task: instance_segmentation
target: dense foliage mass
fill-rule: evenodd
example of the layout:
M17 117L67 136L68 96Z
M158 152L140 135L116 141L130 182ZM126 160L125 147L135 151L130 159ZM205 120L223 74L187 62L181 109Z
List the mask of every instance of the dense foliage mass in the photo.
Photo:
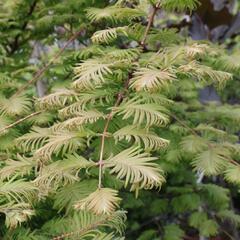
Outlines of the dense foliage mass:
M237 239L240 218L234 205L234 198L239 198L237 188L240 182L240 158L239 133L240 112L238 104L230 105L233 95L238 103L238 92L240 65L238 40L236 36L220 45L206 40L194 41L188 37L188 27L183 28L178 24L186 15L190 17L203 3L196 0L120 0L116 1L90 0L9 0L0 2L0 204L0 236L4 239L55 239L89 239L106 240L111 239L170 240L204 238L216 236L226 239ZM208 88L216 89L217 101L213 102L200 97L198 93Z

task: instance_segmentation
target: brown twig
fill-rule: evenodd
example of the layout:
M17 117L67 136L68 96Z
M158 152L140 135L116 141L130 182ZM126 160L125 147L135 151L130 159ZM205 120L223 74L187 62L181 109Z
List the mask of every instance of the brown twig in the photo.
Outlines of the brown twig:
M44 67L37 71L33 78L20 88L19 89L13 96L19 95L23 91L28 88L28 86L36 82L50 66L58 59L65 50L70 44L71 43L78 37L81 32L80 30L73 35L71 37L59 51Z
M1 129L0 130L0 134L7 130L8 129L13 127L32 117L37 115L43 112L41 111L37 111L39 112L35 112L31 114L26 116L27 117L24 117L9 125Z
M160 5L160 2L158 3L157 4L153 6L153 10L150 16L149 17L148 23L142 40L140 43L141 46L145 47L145 43L147 38L147 36L152 26L154 19L154 18L156 14L159 9Z
M110 122L112 119L114 114L113 110L108 114L107 119L104 128L101 140L101 144L100 153L98 164L99 168L99 182L98 187L101 188L102 184L102 180L103 162L103 156L105 143L105 139ZM141 44L144 48L147 37L147 36L153 23L155 15L156 15L157 11L159 8L160 3L159 3L154 7L153 11L149 17L148 24L145 31L143 38L140 44ZM118 93L116 102L114 106L115 107L119 106L124 97L124 92L128 89L131 77L131 75L130 73L128 79L124 84L124 90Z
M28 12L26 16L27 20L23 23L22 27L20 29L22 33L26 28L29 22L29 18L33 13L37 5L38 1L39 0L35 0L30 7ZM10 43L11 49L9 55L10 53L10 55L14 53L19 47L20 43L19 45L19 39L21 35L21 33L19 33L19 35L18 33L11 44Z
M107 131L111 120L112 120L114 113L112 110L108 115L107 118L102 135L101 142L100 155L98 164L99 168L99 182L98 187L101 188L102 182L102 175L103 159L103 155L105 142L105 138L107 135ZM118 107L121 102L124 96L122 92L120 93L119 93L115 104L114 107ZM129 84L127 84L126 89L127 89Z
M193 129L186 124L175 115L171 113L168 114L183 126L189 130L193 135L198 136L200 135Z

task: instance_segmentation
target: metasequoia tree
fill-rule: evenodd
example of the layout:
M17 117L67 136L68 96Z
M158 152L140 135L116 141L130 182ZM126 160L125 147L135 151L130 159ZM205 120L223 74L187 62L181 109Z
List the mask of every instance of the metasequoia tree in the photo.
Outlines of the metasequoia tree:
M101 7L93 6L85 9L90 26L100 28L91 36L91 43L82 49L77 57L78 62L73 68L74 75L73 79L44 97L36 99L33 106L28 88L44 73L49 69L51 75L51 64L55 63L70 43L79 36L79 32L74 33L59 52L32 78L17 89L3 90L3 97L0 102L2 123L1 137L7 146L1 146L2 167L0 171L0 189L1 199L0 212L4 214L6 228L2 228L6 239L123 239L127 213L123 208L128 200L128 190L137 196L146 190L159 192L164 183L165 190L158 206L168 206L167 198L171 197L172 212L162 213L169 215L170 223L165 219L163 232L158 233L166 239L181 239L187 234L198 231L204 236L218 235L218 226L226 219L239 225L240 219L229 206L228 190L215 184L204 184L196 182L196 171L203 176L223 176L227 181L238 184L240 170L238 161L239 149L237 134L239 119L239 109L234 106L201 105L197 95L199 89L207 85L213 85L221 89L239 73L240 65L236 60L238 52L228 55L223 48L206 42L194 42L181 36L175 29L163 29L156 24L156 16L160 11L181 13L193 11L200 4L195 0L165 0L133 1L118 0ZM20 39L25 40L18 33L10 45L9 52L5 52L5 62L20 44ZM64 10L66 2L55 6L59 13ZM58 25L67 20L58 14L55 19L60 18ZM189 219L189 224L184 227L180 219ZM143 239L154 239L152 232L148 233ZM26 115L11 124L11 118ZM58 75L57 70L52 73ZM42 223L36 226L37 221Z

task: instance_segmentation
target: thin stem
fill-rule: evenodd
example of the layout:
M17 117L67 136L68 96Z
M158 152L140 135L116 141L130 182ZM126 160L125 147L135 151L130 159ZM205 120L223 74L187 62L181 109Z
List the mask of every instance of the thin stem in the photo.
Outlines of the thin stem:
M145 47L145 43L147 38L147 36L153 24L154 18L160 6L160 2L158 3L157 4L153 6L153 10L150 16L149 17L148 23L143 37L142 41L140 42L141 46Z
M111 120L112 120L114 113L113 111L112 111L108 114L107 119L103 132L102 136L101 141L100 155L98 164L99 166L99 182L98 187L101 188L102 184L102 175L103 161L103 157L105 141L105 136L106 138L108 128ZM121 102L123 98L123 94L122 92L118 94L118 97L114 106L117 107ZM128 84L124 87L127 89L129 84Z
M110 122L113 116L112 112L109 114L108 115L107 120L104 128L101 140L101 142L100 155L98 164L99 166L99 180L98 187L101 188L102 184L102 176L103 160L103 156L105 141L105 136L106 136L109 125Z
M194 130L186 124L175 115L170 113L168 114L172 117L183 126L189 130L193 135L198 136L200 135Z
M13 127L23 122L28 119L41 113L43 112L41 111L37 111L39 112L35 112L25 117L20 119L13 123L1 129L0 130L0 134L7 130L8 129Z
M223 233L228 236L231 240L234 240L234 237L230 235L227 231L223 230Z
M114 113L112 110L108 115L107 118L104 128L101 140L101 144L100 153L98 164L99 168L99 180L98 187L101 188L102 186L103 165L103 158L105 142L105 138L107 134L108 128L111 120L112 120ZM145 46L146 39L154 20L154 18L156 14L158 9L159 9L160 3L159 3L154 7L153 11L149 17L148 24L147 26L142 40L141 43L142 46ZM125 91L128 89L131 77L131 74L129 74L129 76L125 83L124 84L124 89L118 93L116 102L114 106L117 107L121 102L123 100Z
M23 24L21 28L20 29L22 33L24 32L29 22L29 19L32 15L36 7L39 0L35 0L30 7L28 12L25 18L27 19ZM14 40L10 45L11 46L10 55L14 53L17 49L18 51L19 46L23 43L25 42L19 43L19 39L21 35L20 33L18 34L17 35Z
M70 44L78 37L81 32L80 30L73 35L71 37L59 51L44 67L37 71L33 78L20 88L19 89L13 96L16 96L20 94L31 85L37 81L50 66L56 61Z

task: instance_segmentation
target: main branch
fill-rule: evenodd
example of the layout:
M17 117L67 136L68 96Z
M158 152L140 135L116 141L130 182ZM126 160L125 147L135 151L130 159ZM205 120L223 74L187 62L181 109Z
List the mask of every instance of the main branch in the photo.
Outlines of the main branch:
M103 165L103 156L104 152L105 140L110 122L112 120L114 113L112 110L108 115L106 121L103 132L101 140L101 144L99 160L98 162L99 168L99 182L98 187L101 188L102 186ZM146 39L154 20L154 18L156 14L158 9L159 9L160 3L159 3L153 7L153 11L152 12L148 18L148 23L143 37L140 43L144 48L146 40ZM115 107L119 106L119 105L122 101L123 100L125 91L129 88L130 78L131 78L131 74L129 74L129 76L125 83L124 84L124 89L117 94L117 97L116 102L114 106Z

